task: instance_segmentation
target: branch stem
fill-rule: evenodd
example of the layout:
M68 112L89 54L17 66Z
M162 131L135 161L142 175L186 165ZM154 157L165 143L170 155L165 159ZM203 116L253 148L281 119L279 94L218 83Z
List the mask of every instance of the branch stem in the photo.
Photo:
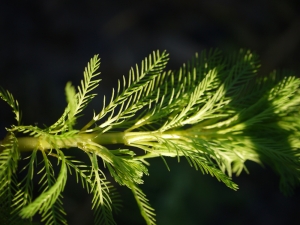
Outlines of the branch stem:
M19 147L19 151L22 152L33 151L34 149L45 150L57 148L65 148L78 147L82 143L87 143L94 142L100 145L115 144L124 144L124 132L117 132L115 133L108 133L102 134L94 133L84 134L80 133L72 137L66 137L60 138L58 135L57 138L50 139L42 136L38 137L21 137L17 138ZM0 142L0 154L4 150L5 146L10 141L7 137Z
M74 136L70 137L62 137L58 135L49 136L29 137L21 137L17 138L20 152L34 151L34 149L45 150L53 149L58 148L69 148L81 146L82 144L95 143L100 145L123 144L129 146L133 146L138 143L154 142L158 142L162 139L186 139L185 135L187 131L167 131L163 132L157 131L150 131L148 132L118 132L104 133L104 134L96 132L92 133L79 133ZM4 146L10 141L7 137L0 142L0 153L4 150Z

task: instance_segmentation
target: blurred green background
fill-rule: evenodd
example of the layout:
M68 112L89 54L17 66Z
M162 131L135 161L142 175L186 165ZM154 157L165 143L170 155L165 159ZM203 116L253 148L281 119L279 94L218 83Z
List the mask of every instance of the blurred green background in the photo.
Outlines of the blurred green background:
M92 118L92 109L99 110L102 106L102 95L110 96L112 87L116 87L118 78L128 74L129 69L154 50L159 49L169 51L171 60L167 68L176 69L198 52L215 46L227 52L241 48L248 48L258 53L261 57L262 65L261 74L265 75L275 68L293 69L299 76L300 68L299 58L300 42L300 13L299 1L279 0L260 0L246 1L230 0L144 1L91 0L85 1L52 0L26 1L7 0L0 3L0 85L12 92L19 101L23 114L23 124L51 125L62 114L65 104L64 88L67 81L72 81L74 85L79 85L83 70L90 58L95 54L99 54L101 58L101 84L97 90L98 96L85 112L86 116L81 118L78 125L83 125ZM141 187L149 198L152 205L156 210L158 225L199 225L222 224L226 225L253 224L298 224L300 192L298 188L292 197L285 197L279 190L279 179L272 171L249 162L250 175L244 173L238 178L233 178L240 188L236 193L215 179L191 168L183 158L179 165L176 159L169 159L170 173L167 169L161 159L153 159L149 168L150 176L145 178L145 183ZM73 177L69 177L69 182L65 190L64 203L70 225L92 225L91 199L80 186ZM140 225L144 224L130 191L123 187L118 187L124 203L123 211L115 218L119 225ZM0 102L0 140L6 135L4 128L14 123L9 107ZM86 158L78 151L73 151L81 157Z

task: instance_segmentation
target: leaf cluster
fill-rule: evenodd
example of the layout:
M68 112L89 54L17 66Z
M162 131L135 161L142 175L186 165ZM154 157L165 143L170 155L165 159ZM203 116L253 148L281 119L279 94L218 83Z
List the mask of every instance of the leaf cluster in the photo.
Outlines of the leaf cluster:
M113 89L110 99L104 97L102 109L82 128L75 129L76 123L83 110L96 95L92 91L98 87L100 80L98 71L101 62L97 54L91 59L84 71L84 77L77 89L69 82L65 89L67 105L62 115L54 124L44 128L28 125L21 125L21 115L18 103L8 91L0 88L0 97L12 108L17 124L7 128L7 135L0 145L0 215L4 222L32 224L33 215L40 214L44 224L67 224L62 196L69 175L75 175L77 180L86 191L93 196L91 206L94 212L95 224L116 225L112 214L121 210L121 199L114 186L107 177L109 173L116 183L130 189L143 217L148 225L156 224L154 210L140 187L143 182L143 176L148 174L148 159L159 156L170 170L164 157L173 157L180 161L183 157L193 167L205 174L209 174L233 190L237 190L238 186L232 180L232 174L239 175L243 170L248 171L245 165L246 161L253 161L262 165L269 165L280 177L280 188L285 194L290 194L300 181L299 163L300 105L300 79L287 72L272 72L269 76L261 77L256 76L260 66L257 55L247 50L243 50L227 55L218 50L209 50L197 55L176 71L165 71L169 56L167 52L155 51L143 60L141 64L130 69L128 77L118 81L117 88ZM68 148L77 147L87 154L90 163L86 164L68 154ZM28 164L20 170L27 175L22 179L18 178L18 161L23 157L21 151L33 151L26 159ZM38 197L33 196L33 185L32 181L36 174L40 176ZM125 144L123 149L109 149L112 144ZM141 148L144 154L138 154L129 147ZM41 154L42 160L38 160L37 154ZM57 160L57 166L53 165L53 159ZM101 162L108 172L102 170Z

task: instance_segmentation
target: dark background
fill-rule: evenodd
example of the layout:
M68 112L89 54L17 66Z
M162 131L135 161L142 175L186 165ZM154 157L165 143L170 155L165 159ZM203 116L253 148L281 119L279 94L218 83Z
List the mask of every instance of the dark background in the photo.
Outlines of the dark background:
M227 52L241 48L250 48L261 56L262 65L261 74L267 74L275 68L293 69L299 76L300 66L298 53L300 49L300 18L298 1L276 0L256 0L248 1L230 0L180 1L176 0L154 1L77 1L41 0L39 1L8 1L0 3L0 85L11 92L19 102L23 113L23 124L51 125L61 114L66 106L64 88L67 81L72 81L74 85L78 85L87 62L95 53L101 56L101 83L97 91L99 95L85 113L86 117L81 118L79 125L86 123L92 116L92 109L99 110L102 106L102 95L110 95L112 87L116 87L117 79L128 74L129 69L154 50L167 50L170 54L169 68L176 69L197 52L213 47L217 47ZM150 176L145 178L145 183L141 187L150 199L152 206L156 209L158 225L263 224L298 224L300 192L298 188L292 197L286 197L278 190L279 181L277 176L267 168L262 168L252 163L247 163L251 175L244 173L238 178L234 177L240 188L237 192L230 190L224 185L208 175L203 175L188 166L184 159L179 164L174 160L168 160L172 172L168 172L161 159L150 160ZM68 178L69 182L65 190L64 203L70 225L83 225L92 224L91 199L73 178ZM124 188L119 188L124 202L123 210L116 218L119 225L137 225L144 224L130 192ZM12 114L8 106L0 102L0 140L6 135L4 128L14 123Z

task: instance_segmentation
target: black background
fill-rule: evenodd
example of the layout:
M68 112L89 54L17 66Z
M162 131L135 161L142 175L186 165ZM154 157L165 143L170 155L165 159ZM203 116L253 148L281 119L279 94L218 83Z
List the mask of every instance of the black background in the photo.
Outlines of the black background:
M155 1L119 1L115 0L95 1L39 0L41 1L0 1L0 85L11 92L19 102L23 115L23 124L51 125L61 115L65 106L64 88L67 81L72 81L74 85L79 85L83 70L90 58L95 54L99 54L101 58L101 83L97 91L99 96L92 103L80 120L79 126L87 122L92 116L92 109L99 110L102 106L102 95L110 95L112 87L116 87L118 78L128 74L129 69L154 50L167 50L170 54L169 68L176 69L184 62L191 58L195 53L213 47L217 47L227 52L241 48L248 48L260 54L262 63L261 74L267 74L275 68L293 69L299 76L300 66L298 52L300 48L300 16L297 1L275 0L257 0L247 1L229 0L181 1L175 0ZM240 188L237 192L230 190L224 185L208 175L203 175L188 166L184 159L178 164L176 160L168 160L172 172L168 172L161 159L150 160L151 165L149 171L151 176L145 178L145 183L141 187L150 199L152 206L156 209L158 225L237 224L299 224L298 220L300 193L298 188L292 197L284 197L278 187L279 181L277 176L267 168L262 168L252 163L247 163L251 175L244 173L238 178L234 177ZM65 191L64 203L70 225L83 225L92 224L91 199L71 176ZM120 190L124 204L123 211L115 217L119 225L134 225L145 224L129 191L121 187ZM4 128L14 123L9 107L0 102L0 140L6 135Z

